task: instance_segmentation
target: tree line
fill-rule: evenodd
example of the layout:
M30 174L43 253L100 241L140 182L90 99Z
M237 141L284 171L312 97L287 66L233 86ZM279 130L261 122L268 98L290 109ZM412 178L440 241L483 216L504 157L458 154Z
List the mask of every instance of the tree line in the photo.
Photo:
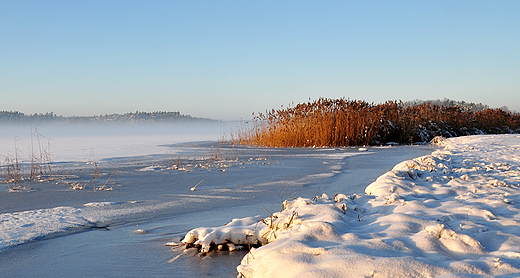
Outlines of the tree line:
M41 114L36 113L34 114L26 114L16 111L0 111L0 122L9 123L23 123L46 122L67 122L76 123L99 122L127 122L131 123L146 122L163 122L183 120L209 120L207 119L196 118L189 115L184 115L179 112L160 111L152 112L141 112L139 111L121 114L110 114L91 116L74 116L66 117L57 115L52 112Z

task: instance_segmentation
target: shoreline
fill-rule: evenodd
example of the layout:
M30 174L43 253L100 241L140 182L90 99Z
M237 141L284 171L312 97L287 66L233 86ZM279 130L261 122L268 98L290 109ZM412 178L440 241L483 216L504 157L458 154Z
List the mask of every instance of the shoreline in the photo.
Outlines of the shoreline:
M517 205L520 201L520 135L484 135L453 138L439 142L443 149L436 150L432 154L401 162L365 188L365 195L317 195L313 198L299 198L284 203L284 209L260 220L249 218L235 219L224 226L209 228L203 227L194 229L187 233L182 241L187 248L196 247L201 253L212 252L213 248L228 245L225 249L242 245L263 245L249 251L237 268L240 277L339 277L347 273L351 276L368 277L466 277L463 275L491 275L501 277L512 277L520 273L520 210Z
M201 258L183 257L168 265L174 254L164 244L175 239L179 240L189 230L201 225L220 225L233 218L245 216L249 213L261 215L266 213L266 209L273 212L280 209L280 199L292 196L311 196L318 191L344 191L361 192L364 187L396 163L432 151L424 146L374 148L361 152L356 149L274 149L238 148L220 149L221 153L229 152L228 159L234 154L240 156L239 163L227 168L214 167L207 169L193 167L189 172L158 167L159 160L144 156L142 160L125 161L117 181L122 186L114 187L114 191L71 190L65 185L52 185L40 182L41 189L34 192L1 192L4 207L3 211L26 207L23 211L39 210L43 208L53 209L58 206L70 207L69 211L82 210L80 214L71 214L56 221L66 220L70 216L71 221L87 219L102 229L91 229L77 233L47 239L45 230L54 226L39 226L41 232L45 232L44 236L29 237L28 229L37 229L41 222L31 221L19 222L18 229L14 229L18 235L25 237L28 243L1 250L0 255L6 263L15 255L17 259L17 268L0 263L0 269L13 275L20 275L26 269L33 269L37 265L43 272L47 266L32 256L52 257L55 268L63 273L73 273L68 264L69 258L64 257L56 258L55 247L75 250L82 259L78 266L91 265L100 258L122 264L128 254L124 254L119 258L113 257L116 251L104 250L112 244L122 245L135 244L139 251L149 257L144 264L152 266L164 274L185 269L187 275L200 275L184 268L183 264L203 263L223 271L228 271L216 266L220 259L210 261ZM104 178L123 161L107 161L102 167L109 167L99 172L105 173ZM106 266L100 275L117 276L115 267ZM134 275L145 275L141 270L128 265L126 271ZM221 259L236 258L230 270L232 274L240 258L218 255ZM200 160L202 151L191 152L186 156L192 163L194 152ZM87 239L107 232L107 238L101 237L92 242ZM80 176L87 180L91 173L83 172ZM85 211L97 212L93 216L85 217ZM205 180L193 191L189 190L201 180ZM5 236L16 236L0 228ZM133 234L138 229L144 230L145 234ZM117 234L116 242L107 241ZM82 164L79 170L93 165ZM88 245L75 245L88 240ZM92 248L100 248L96 253ZM13 215L4 212L3 216ZM0 225L9 225L7 221ZM218 222L207 222L212 219Z

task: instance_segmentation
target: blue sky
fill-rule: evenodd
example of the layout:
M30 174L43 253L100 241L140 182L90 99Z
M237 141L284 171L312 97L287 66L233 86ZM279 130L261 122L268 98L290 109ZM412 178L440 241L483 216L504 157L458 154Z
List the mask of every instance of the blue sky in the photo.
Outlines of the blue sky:
M218 119L248 119L251 114L323 97L361 99L377 103L389 100L440 99L447 98L487 104L493 107L507 106L513 110L520 110L520 1L10 1L0 0L0 110L15 110L30 114L48 112L66 116L165 110Z

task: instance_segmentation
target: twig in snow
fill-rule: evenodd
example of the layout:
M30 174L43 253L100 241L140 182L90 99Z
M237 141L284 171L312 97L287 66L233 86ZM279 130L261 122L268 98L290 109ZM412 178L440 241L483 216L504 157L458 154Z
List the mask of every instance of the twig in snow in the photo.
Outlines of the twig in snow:
M190 189L192 191L196 191L196 187L204 181L202 179L200 182L195 185L195 186Z

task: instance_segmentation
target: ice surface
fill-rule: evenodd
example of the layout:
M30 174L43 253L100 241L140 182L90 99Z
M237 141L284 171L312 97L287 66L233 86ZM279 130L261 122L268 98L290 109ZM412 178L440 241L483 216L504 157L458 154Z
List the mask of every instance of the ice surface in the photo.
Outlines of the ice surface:
M279 210L282 198L291 198L295 196L313 196L318 192L330 192L330 197L338 192L361 193L368 183L400 161L416 157L422 153L430 153L432 149L419 147L368 148L362 152L355 148L328 148L318 149L280 148L274 149L226 146L215 142L178 144L178 136L157 141L154 137L167 131L150 131L148 139L140 137L145 128L122 134L114 131L110 136L103 135L107 130L79 130L77 134L79 145L74 145L74 140L63 141L65 145L56 144L61 136L70 135L71 131L56 130L51 139L56 150L62 147L72 154L77 153L82 144L96 143L81 140L81 136L97 136L107 146L123 146L122 150L116 152L108 147L94 149L92 157L99 162L100 186L116 168L114 191L93 191L92 185L83 190L73 190L63 183L29 183L30 191L8 192L6 184L0 184L0 211L3 220L0 224L0 268L6 276L26 276L36 271L47 276L120 276L121 272L129 276L164 276L174 273L187 277L210 275L228 277L245 253L237 251L240 257L210 254L206 259L172 253L164 244L168 241L179 240L190 230L201 225L219 226L233 218L262 214ZM66 155L56 165L57 173L66 174L67 179L82 181L92 179L94 164L86 164L90 151L82 159L68 159ZM180 171L171 168L172 152L180 156L190 171ZM133 140L143 142L132 151L142 156L131 156L124 150L132 147ZM212 167L198 167L203 158L212 163ZM13 137L5 135L8 150L12 147ZM233 265L230 271L223 269L223 261ZM52 133L40 126L40 133ZM187 141L196 140L197 136L188 137ZM9 264L14 257L17 265ZM17 148L24 145L18 140ZM195 191L189 190L199 183ZM248 224L242 221L242 227Z
M248 277L464 277L468 275L486 275L515 277L520 274L520 196L520 135L488 135L455 138L440 142L443 148L428 155L400 163L367 187L364 195L337 195L331 198L325 194L309 198L298 198L284 203L282 211L264 217L235 219L227 225L214 228L197 228L187 233L182 241L189 246L198 246L201 252L207 252L221 245L254 244L258 243L264 245L250 250L237 268L241 276Z

